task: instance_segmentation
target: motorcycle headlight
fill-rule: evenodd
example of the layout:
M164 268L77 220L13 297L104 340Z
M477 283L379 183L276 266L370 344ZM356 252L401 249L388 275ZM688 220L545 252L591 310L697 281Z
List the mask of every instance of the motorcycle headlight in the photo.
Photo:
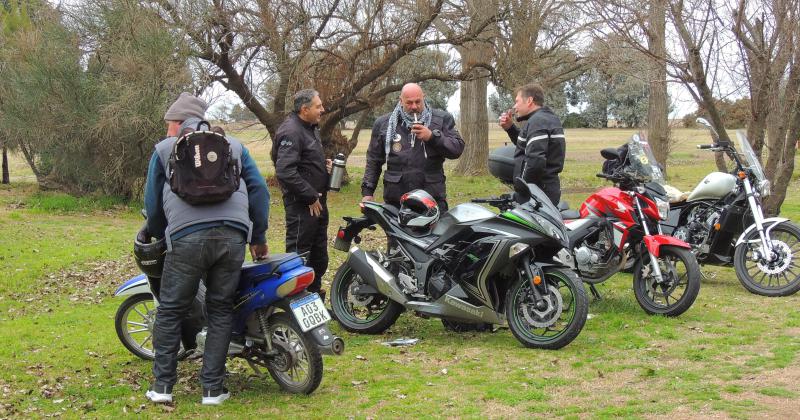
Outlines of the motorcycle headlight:
M546 219L538 215L533 214L533 217L544 229L551 237L556 239L560 241L564 240L561 230L559 227Z
M758 184L757 188L762 197L765 197L770 195L771 191L771 184L769 180L761 180Z
M659 198L655 198L655 201L657 206L659 217L662 220L666 220L668 216L670 208L670 204L666 201L663 200Z

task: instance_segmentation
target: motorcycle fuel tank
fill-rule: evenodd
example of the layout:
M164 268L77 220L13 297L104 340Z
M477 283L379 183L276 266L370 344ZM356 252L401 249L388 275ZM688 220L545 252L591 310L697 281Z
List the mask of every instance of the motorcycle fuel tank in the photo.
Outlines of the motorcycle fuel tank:
M736 186L736 177L730 174L719 172L712 172L705 177L694 189L690 194L687 199L688 202L706 199L717 199L721 198L730 192Z

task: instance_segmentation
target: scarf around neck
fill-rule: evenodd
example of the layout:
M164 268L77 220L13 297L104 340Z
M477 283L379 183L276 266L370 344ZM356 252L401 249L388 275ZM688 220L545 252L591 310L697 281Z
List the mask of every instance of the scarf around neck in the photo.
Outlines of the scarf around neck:
M398 123L400 120L410 130L411 127L414 121L414 116L405 113L399 101L389 116L385 142L385 153L387 157L389 156L391 143L395 137ZM424 108L421 114L418 114L418 121L422 123L426 127L430 125L432 116L431 106L426 99L424 102Z

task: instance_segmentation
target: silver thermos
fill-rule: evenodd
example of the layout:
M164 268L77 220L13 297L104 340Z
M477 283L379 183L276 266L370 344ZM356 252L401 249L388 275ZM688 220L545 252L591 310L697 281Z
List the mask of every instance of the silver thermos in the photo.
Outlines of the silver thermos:
M329 181L328 189L331 191L339 191L341 187L345 171L345 155L339 152L335 157L332 162L332 170Z

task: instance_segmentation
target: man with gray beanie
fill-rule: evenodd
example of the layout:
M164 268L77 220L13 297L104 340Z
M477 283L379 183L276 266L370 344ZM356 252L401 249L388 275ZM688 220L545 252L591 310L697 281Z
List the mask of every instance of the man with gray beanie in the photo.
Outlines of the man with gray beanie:
M250 243L250 252L253 259L265 258L268 253L265 235L268 223L269 193L266 184L248 150L237 140L227 137L231 147L232 159L237 160L241 171L241 181L237 190L227 200L201 205L191 205L173 192L168 181L170 155L180 134L186 129L195 130L203 120L207 105L202 99L183 92L166 112L167 137L156 145L149 166L145 188L145 208L147 216L147 236L166 239L167 247L159 295L159 305L154 326L153 345L155 355L153 369L155 379L145 396L154 403L172 403L172 389L177 380L177 358L181 337L181 322L187 315L197 294L200 281L204 279L208 326L200 378L203 389L202 404L218 405L231 396L224 386L225 365L231 334L233 305L241 268L245 258L246 243Z

